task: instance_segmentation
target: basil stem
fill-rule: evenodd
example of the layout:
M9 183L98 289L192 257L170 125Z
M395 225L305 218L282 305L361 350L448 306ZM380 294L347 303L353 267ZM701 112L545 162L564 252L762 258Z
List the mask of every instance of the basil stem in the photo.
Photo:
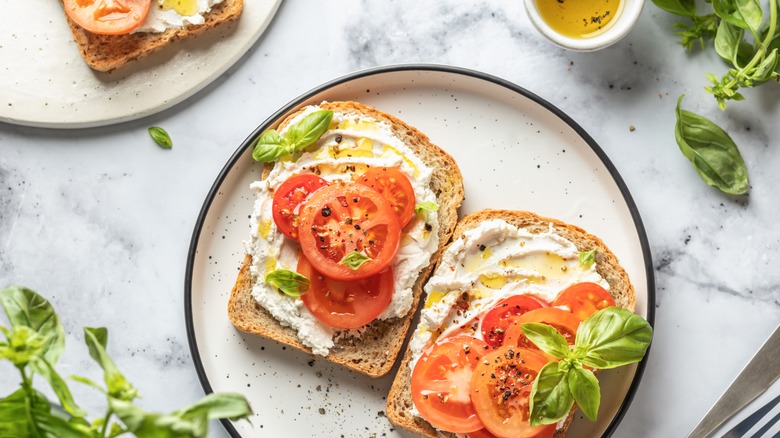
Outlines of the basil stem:
M714 123L707 119L692 112L680 109L680 105L684 96L681 95L676 106L677 120L675 128L675 137L678 145L683 154L689 159L700 176L706 183L728 194L746 194L749 188L747 170L743 159L736 145L729 135Z

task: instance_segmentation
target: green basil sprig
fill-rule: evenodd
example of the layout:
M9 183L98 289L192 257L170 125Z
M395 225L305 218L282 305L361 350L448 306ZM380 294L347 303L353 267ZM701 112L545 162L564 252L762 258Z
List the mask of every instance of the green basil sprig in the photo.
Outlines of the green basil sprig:
M345 256L339 263L348 266L350 269L355 270L359 269L363 264L373 259L359 252L353 251Z
M282 136L274 129L265 130L252 144L253 152L253 159L259 162L270 162L284 156L292 154L309 146L315 142L327 131L333 116L333 112L329 110L319 110L309 114L297 123L289 127Z
M277 288L287 295L295 298L299 297L309 289L311 282L306 276L293 271L282 269L278 269L266 274L265 281L272 286Z
M168 414L149 413L132 403L139 393L119 370L107 352L108 331L104 328L84 328L84 336L90 355L104 371L104 386L83 377L72 375L70 379L89 385L106 395L108 408L105 414L93 420L88 419L86 412L77 405L66 382L56 370L55 365L64 348L64 330L52 305L44 298L30 289L13 286L0 290L0 301L11 327L0 326L0 332L5 336L5 340L0 339L0 361L9 360L21 374L21 388L0 400L0 436L91 438L108 438L130 433L140 438L167 437L207 437L209 420L221 418L242 419L251 415L251 410L245 398L238 394L211 394L193 405ZM34 375L40 375L48 384L64 409L70 417L66 419L55 410L45 395L33 386Z
M617 307L608 307L595 313L581 324L577 332L573 349L568 345L565 338L552 326L539 323L523 323L522 328L525 335L542 350L561 361L547 363L540 371L533 384L530 396L530 422L532 426L556 423L567 416L575 401L590 421L595 421L600 403L600 390L597 378L591 370L585 369L583 365L596 369L609 369L640 361L644 356L652 338L652 329L646 320L627 310Z
M580 265L584 268L589 268L595 263L596 259L596 248L589 251L579 252L578 256Z
M735 143L727 133L711 121L697 114L681 109L680 104L684 96L680 96L676 107L677 121L675 128L675 138L684 156L689 159L700 176L706 183L728 194L744 194L748 192L749 188L747 171L745 163Z

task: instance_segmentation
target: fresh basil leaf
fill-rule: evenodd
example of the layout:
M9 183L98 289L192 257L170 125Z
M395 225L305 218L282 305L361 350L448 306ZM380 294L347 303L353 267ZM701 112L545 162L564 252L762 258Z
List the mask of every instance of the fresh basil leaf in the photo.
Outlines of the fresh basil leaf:
M600 389L598 380L592 371L583 368L579 366L575 366L569 370L567 380L570 391L576 403L583 412L590 420L595 422L597 418L600 401Z
M127 401L109 398L109 405L111 409L133 435L139 438L206 437L208 422L205 416L193 421L187 421L175 416L155 413L149 413Z
M303 275L293 271L282 269L277 269L266 275L265 280L269 285L277 288L287 295L293 297L299 297L308 290L311 283L309 279Z
M316 142L327 130L331 122L333 116L333 112L329 110L319 110L309 114L297 123L289 127L285 134L286 138L292 146L292 152L300 150Z
M542 368L534 381L529 399L530 421L531 426L550 424L556 423L567 416L573 405L574 400L568 386L567 377L568 371L563 371L557 362L549 362Z
M558 359L563 359L567 358L571 355L571 351L566 340L558 330L547 324L530 322L521 324L522 330L526 337L538 347L545 352Z
M743 159L737 146L728 134L715 124L709 120L692 112L680 109L680 105L684 95L681 95L676 106L677 120L675 128L675 137L682 153L689 159L700 176L706 183L728 194L745 194L749 190L747 170Z
M350 269L355 270L359 269L363 264L371 260L371 258L359 252L353 251L345 256L339 263L340 264L348 266Z
M609 369L640 361L644 356L652 338L652 329L648 322L639 316L626 309L615 307L608 307L596 312L583 322L578 329L575 340L575 345L585 349L585 353L582 359L582 363L595 369Z
M79 423L72 423L52 412L52 408L44 395L32 388L32 395L28 394L24 389L20 389L0 400L0 436L5 437L58 438L90 438L94 436L89 433L88 428Z
M722 20L719 25L714 41L714 47L717 53L724 59L732 64L737 65L738 59L738 53L740 48L740 44L743 40L744 30L735 26L724 20Z
M104 379L109 395L114 398L125 401L131 401L138 396L138 392L117 368L114 362L108 355L106 351L108 336L108 331L104 328L93 328L85 327L84 330L85 339L90 355L101 367L104 371Z
M9 342L0 344L0 358L6 359L10 361L17 367L24 367L35 359L40 357L44 354L48 339L29 327L23 325L19 325L11 332L6 334L9 338ZM7 328L2 331L7 332Z
M579 252L578 257L580 266L587 269L591 267L595 263L596 259L596 253L597 249L595 248L591 250L583 252Z
M64 350L65 338L65 332L53 307L47 300L35 292L27 288L16 286L12 286L0 291L0 302L14 330L19 326L26 326L37 332L46 339L44 347L44 356L50 364L55 364Z
M265 131L257 138L252 146L253 150L252 156L255 161L262 162L270 162L290 153L289 148L289 141L281 137L277 131L273 129Z
M248 405L243 397L238 395L216 395L212 397L206 397L191 407L169 414L148 413L131 403L113 398L109 398L109 404L112 410L132 433L139 438L207 437L209 419L230 418L244 418L249 415ZM241 402L243 398L243 408Z
M29 414L31 410L48 412L50 409L48 403L34 403L23 389L19 389L4 398L0 399L0 436L21 437L41 437L42 433L32 421L31 423Z
M169 135L166 130L160 127L154 126L147 129L153 140L162 148L167 149L172 149L172 141Z
M694 0L653 0L654 4L661 9L673 14L686 17L692 17L697 15L697 13Z
M213 393L205 396L201 400L190 406L177 411L175 414L183 418L197 417L203 415L210 419L222 419L226 418L234 421L246 418L252 414L251 406L243 395L235 393Z
M415 214L419 215L423 213L426 213L430 211L438 211L439 206L433 202L429 201L425 201L416 205L414 210Z
M764 82L777 76L775 70L778 64L778 49L773 49L770 53L749 75L750 79L755 83L752 85L758 85L758 83Z
M71 415L75 417L86 417L86 412L77 405L74 400L70 390L66 383L60 376L48 361L42 358L35 358L31 364L35 372L43 377L50 385L53 391L58 398L63 408Z
M712 5L715 12L719 17L733 25L743 29L751 30L752 33L757 33L763 19L763 12L758 0L712 0Z

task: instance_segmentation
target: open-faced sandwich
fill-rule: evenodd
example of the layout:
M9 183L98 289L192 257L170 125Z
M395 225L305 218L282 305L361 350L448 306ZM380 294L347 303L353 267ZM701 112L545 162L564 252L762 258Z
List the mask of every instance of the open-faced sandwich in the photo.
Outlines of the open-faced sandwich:
M68 22L80 51L87 64L92 68L99 71L110 71L120 67L131 61L142 58L178 40L191 37L223 24L236 20L243 10L243 0L62 0Z
M598 381L593 371L612 368L641 360L651 340L652 330L646 321L633 313L636 295L625 271L601 240L572 225L523 211L485 210L466 216L460 221L432 277L425 286L426 297L421 316L388 397L387 416L394 424L425 436L511 437L515 438L564 436L578 406L587 417L595 421L600 399Z
M266 163L262 178L251 186L257 194L244 261L229 300L228 311L232 323L242 331L260 335L320 356L349 368L371 376L382 376L390 370L400 351L427 278L457 222L457 210L463 199L462 177L454 160L417 130L393 116L355 102L328 102L307 106L288 116L275 128L261 133L253 147L254 159Z

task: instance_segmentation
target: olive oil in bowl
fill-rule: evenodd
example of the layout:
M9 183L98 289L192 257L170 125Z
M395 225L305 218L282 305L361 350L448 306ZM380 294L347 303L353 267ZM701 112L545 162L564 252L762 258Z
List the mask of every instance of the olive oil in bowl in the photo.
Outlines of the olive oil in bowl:
M615 23L622 10L624 0L534 0L537 9L541 17L553 31L570 38L591 38L604 32Z

